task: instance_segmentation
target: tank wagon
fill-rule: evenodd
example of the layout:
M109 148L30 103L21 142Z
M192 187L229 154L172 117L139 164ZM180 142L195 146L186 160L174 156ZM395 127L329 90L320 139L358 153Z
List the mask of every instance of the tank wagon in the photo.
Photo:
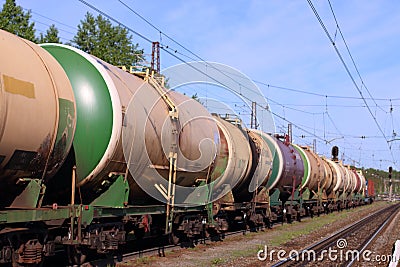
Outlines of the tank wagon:
M38 266L45 257L53 255L57 244L65 247L71 264L82 264L89 253L114 253L130 238L140 239L145 235L169 235L171 242L206 235L219 235L234 226L254 228L268 226L276 220L291 220L302 215L351 207L363 203L366 182L363 174L341 164L334 155L332 160L319 156L309 148L291 144L287 137L244 128L237 118L210 114L200 103L177 92L166 90L161 78L151 73L130 73L70 46L58 44L43 44L39 46L0 29L0 104L0 263L11 263L15 266ZM191 188L187 192L180 188Z
M371 203L375 200L375 193L374 182L371 180L366 180L365 189L365 201Z

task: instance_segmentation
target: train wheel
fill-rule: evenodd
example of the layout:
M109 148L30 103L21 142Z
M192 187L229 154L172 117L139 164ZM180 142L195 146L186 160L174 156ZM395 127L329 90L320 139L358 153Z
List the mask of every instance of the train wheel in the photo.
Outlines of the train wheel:
M68 245L66 249L67 250L68 260L71 265L79 265L83 264L86 261L87 255L86 249L76 245Z

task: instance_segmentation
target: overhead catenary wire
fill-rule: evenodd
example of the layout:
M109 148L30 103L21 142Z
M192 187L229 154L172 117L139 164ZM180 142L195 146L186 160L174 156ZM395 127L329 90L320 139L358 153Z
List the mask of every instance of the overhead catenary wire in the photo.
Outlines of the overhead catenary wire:
M43 30L36 30L43 34L46 34L47 32ZM59 38L62 40L68 41L70 40L60 36Z
M185 61L176 55L167 50L166 51L163 47L162 49L172 56L176 58L182 62L183 63L187 64L192 68L204 75L205 75L212 80L213 80L218 83L221 83L213 77L210 76L206 73L192 65L188 64L189 63ZM292 122L285 118L277 114L272 111L270 111L272 114L289 123L290 123L296 127L309 134L314 135L314 134L305 129L302 128L296 125ZM244 98L250 101L253 101L247 97L248 96L242 94L241 92L234 92L238 93ZM324 139L319 136L316 136L315 134L315 138L325 141ZM259 107L264 109L266 108L256 103ZM228 89L230 88L228 87L227 87Z
M35 23L42 24L42 25L50 27L51 25L47 23L45 23L35 19L32 19ZM57 29L57 30L70 34L74 35L75 34L71 32L63 29Z
M386 141L390 153L394 164L396 165L396 162L388 140L383 130L378 122L376 117L373 113L366 100L361 90L357 84L354 78L340 52L335 42L332 38L322 19L319 15L311 0L307 0L308 3L313 12L331 43L335 51L346 71L346 72L350 78L354 86L360 95L370 114L373 119L374 122L380 132Z
M91 4L83 0L77 0L80 2L84 4L88 7L94 10L105 17L117 24L127 29L134 34L146 41L150 43L152 43L152 40L151 40L145 36L136 31L124 24L114 18L106 13L97 8Z
M275 85L269 84L261 81L255 80L253 80L254 82L268 87L269 88L273 88L294 92L304 94L317 96L322 97L334 98L341 99L351 99L360 100L364 99L361 97L351 96L349 96L330 95L317 93L314 92L297 89L291 88ZM374 98L374 100L378 101L391 101L400 100L400 98ZM363 98L367 100L371 100L373 98L367 98Z
M56 23L60 25L62 25L69 28L73 30L77 30L75 29L77 28L72 26L59 21L51 18L47 16L41 14L37 12L33 11L29 9L27 9L23 8L27 11L30 11L31 13L46 19Z
M349 46L348 46L341 29L340 27L334 11L331 3L330 0L328 0L329 5L336 24L336 26L339 31L340 35L342 38L343 42L350 57L354 67L357 73L362 85L366 90L370 97L373 101L375 103L376 107L378 107L385 112L376 102L374 98L370 92L367 86L366 86L353 57L351 52L350 51Z

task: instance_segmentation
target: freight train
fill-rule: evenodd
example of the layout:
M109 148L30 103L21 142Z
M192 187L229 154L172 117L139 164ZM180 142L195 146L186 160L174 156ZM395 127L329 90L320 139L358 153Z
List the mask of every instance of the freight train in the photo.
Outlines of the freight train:
M255 228L269 226L276 220L289 221L305 214L311 215L363 204L366 180L361 172L343 165L336 159L322 158L309 148L291 144L288 137L244 128L237 118L209 113L200 103L177 92L166 89L161 78L149 72L130 72L112 65L70 46L59 44L47 44L37 45L0 29L0 189L0 263L11 263L15 266L38 265L47 257L54 254L56 246L64 246L71 264L82 264L89 253L114 253L131 237L139 239L146 235L167 235L172 242L207 235L219 236L231 227ZM335 147L333 155L338 155Z

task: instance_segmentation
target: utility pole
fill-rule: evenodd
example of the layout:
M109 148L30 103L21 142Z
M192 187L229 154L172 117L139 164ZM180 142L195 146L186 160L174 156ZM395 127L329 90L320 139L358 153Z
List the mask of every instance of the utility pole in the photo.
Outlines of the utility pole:
M390 165L389 170L389 200L392 201L392 168Z
M317 147L316 139L313 139L313 152L316 153L317 148L316 145Z
M151 65L151 69L157 73L160 73L160 43L158 42L153 42L152 45L152 52Z
M292 143L292 125L290 122L288 125L288 131L289 143Z
M253 101L252 103L251 116L251 124L250 128L255 129L257 129L257 125L256 108L256 102Z

